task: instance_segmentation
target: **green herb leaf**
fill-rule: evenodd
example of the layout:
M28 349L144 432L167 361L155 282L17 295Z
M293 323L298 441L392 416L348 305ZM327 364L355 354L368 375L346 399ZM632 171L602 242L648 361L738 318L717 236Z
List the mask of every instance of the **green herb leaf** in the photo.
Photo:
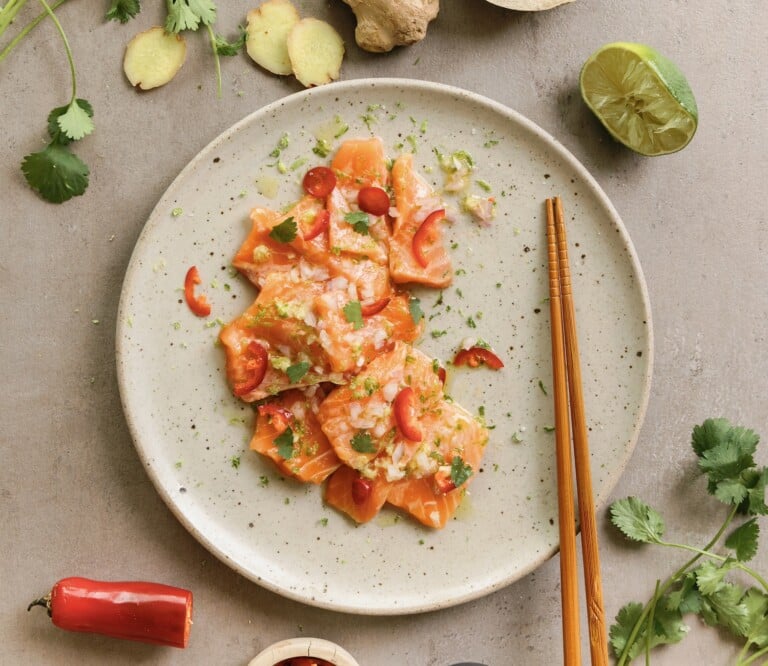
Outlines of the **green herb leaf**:
M67 144L74 140L74 137L68 136L59 123L59 119L67 113L73 104L69 104L64 106L54 108L48 115L48 132L53 142L63 145ZM89 119L93 117L93 108L87 100L79 98L74 102L80 110L85 112ZM93 128L93 124L91 120L91 132Z
M609 641L614 653L617 658L623 654L635 626L640 619L643 609L642 603L634 602L630 602L621 608L615 619L614 624L610 627L609 636ZM631 658L635 656L630 652Z
M706 562L699 566L694 572L698 589L703 595L707 596L715 593L724 586L724 579L728 572L734 568L734 561L728 561L722 565L715 564L714 562Z
M284 431L273 440L278 450L278 453L283 459L287 460L293 457L294 453L294 435L293 431L289 426Z
M121 23L125 23L136 16L140 11L140 0L111 0L111 4L106 13L106 19L119 21Z
M359 301L350 301L344 306L343 311L345 317L347 321L353 324L354 331L363 328L364 324L362 313L361 305Z
M291 384L295 384L303 378L311 367L311 363L304 361L289 366L285 371Z
M749 631L749 615L746 605L741 601L746 591L740 586L726 582L722 584L716 592L706 596L707 600L716 620L715 626L720 625L725 627L738 636L743 636Z
M759 649L768 646L768 596L762 591L756 588L749 588L742 599L742 603L747 611L747 630L745 636L747 638L748 644L752 644Z
M369 235L369 229L370 219L368 214L363 211L348 212L344 217L345 221L350 224L357 233L364 235Z
M41 151L29 154L24 159L21 166L22 171L29 185L35 190L46 200L53 203L61 203L84 193L88 185L89 169L86 164L64 146L52 143Z
M221 56L231 57L236 55L241 51L245 44L246 40L246 31L241 25L238 37L233 41L229 41L223 36L219 34L214 34L214 40L213 47L216 53Z
M370 434L366 432L360 431L355 434L351 440L351 445L354 450L360 453L376 453L378 449L373 442Z
M466 464L460 456L455 456L452 458L451 465L450 478L456 488L460 487L463 484L472 476L473 472L472 467L468 464Z
M651 507L635 497L629 497L613 503L610 508L611 522L629 539L646 543L655 543L661 540L664 530L664 523L662 517Z
M662 603L657 604L654 610L653 630L649 638L647 621L637 634L631 646L626 646L635 625L640 618L643 608L641 604L633 602L624 606L616 617L616 623L610 627L609 641L617 658L626 652L628 658L627 663L640 654L647 644L652 648L659 645L676 643L682 640L688 631L688 627L683 623L681 613L669 609Z
M410 314L413 322L417 324L423 319L424 315L420 305L420 299L411 297L408 305Z
M178 33L184 30L197 30L200 25L212 25L216 19L216 6L212 0L166 0L167 14L165 25L166 32L173 33Z
M297 237L298 226L293 217L289 217L279 224L272 228L269 234L269 237L281 243L288 243L293 241Z
M80 104L81 100L75 99L67 106L65 111L57 117L57 122L60 129L66 137L72 140L79 140L92 132L94 128L94 124L92 120L93 110L91 106L87 101L83 100L84 104Z
M729 535L725 542L725 546L735 551L737 559L742 562L751 560L757 552L758 547L759 527L756 521L756 518L752 518L740 526Z

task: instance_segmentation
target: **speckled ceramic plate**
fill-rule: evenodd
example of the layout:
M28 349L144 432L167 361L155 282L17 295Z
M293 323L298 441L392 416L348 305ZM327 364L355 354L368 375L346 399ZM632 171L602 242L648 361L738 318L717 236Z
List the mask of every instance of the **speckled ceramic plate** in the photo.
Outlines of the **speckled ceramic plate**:
M181 172L157 205L137 243L124 282L117 335L117 363L124 410L139 453L156 488L180 520L213 553L248 578L282 595L318 606L355 613L392 614L418 612L450 606L484 595L523 576L556 552L558 541L551 378L544 198L562 195L567 216L596 496L600 504L615 485L636 441L648 398L652 358L652 336L648 301L642 273L630 240L613 206L587 171L560 144L527 119L497 103L462 90L411 80L350 80L289 96L252 114L214 140ZM461 216L448 230L456 274L453 286L441 293L419 292L428 323L421 347L434 356L449 360L464 337L477 335L492 344L507 364L503 371L455 371L449 378L448 391L471 412L481 413L492 428L485 461L456 517L441 532L428 529L388 508L373 522L359 527L323 504L321 489L281 478L267 460L248 450L253 410L232 396L225 380L223 350L216 345L220 323L235 317L250 304L256 292L231 269L230 261L249 230L248 210L255 205L281 207L297 199L304 170L322 160L312 152L319 136L334 145L346 137L380 135L391 154L414 150L418 168L439 186L443 178L433 150L468 150L477 165L470 191L486 196L488 187L498 201L497 219L486 229ZM193 316L183 301L182 284L190 265L197 265L214 312L206 321ZM288 144L276 158L272 153L284 135Z

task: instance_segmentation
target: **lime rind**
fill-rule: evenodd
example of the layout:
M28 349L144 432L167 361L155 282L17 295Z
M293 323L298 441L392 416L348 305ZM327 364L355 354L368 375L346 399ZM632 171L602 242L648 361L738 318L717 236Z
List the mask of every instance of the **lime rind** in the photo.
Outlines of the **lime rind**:
M580 88L585 102L614 138L636 152L648 156L666 154L678 151L687 145L695 133L698 122L698 111L693 93L687 81L676 65L650 47L626 42L617 42L603 47L594 53L583 66L580 77Z

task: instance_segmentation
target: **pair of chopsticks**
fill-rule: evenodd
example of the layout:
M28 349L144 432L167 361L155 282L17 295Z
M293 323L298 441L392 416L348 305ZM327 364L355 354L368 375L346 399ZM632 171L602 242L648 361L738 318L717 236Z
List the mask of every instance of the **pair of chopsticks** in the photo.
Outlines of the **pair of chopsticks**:
M564 666L579 666L581 662L575 521L572 465L575 464L584 571L585 593L592 665L608 666L607 640L590 464L574 306L562 201L558 196L546 201L554 396L560 545L560 562ZM573 459L571 453L571 428L573 432Z

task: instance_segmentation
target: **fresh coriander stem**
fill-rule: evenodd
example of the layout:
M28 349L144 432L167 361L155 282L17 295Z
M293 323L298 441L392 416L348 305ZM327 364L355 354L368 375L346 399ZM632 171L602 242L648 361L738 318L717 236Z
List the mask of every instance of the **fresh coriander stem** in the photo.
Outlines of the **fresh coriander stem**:
M768 654L768 646L759 650L759 651L752 655L747 659L743 661L738 662L737 666L747 666L752 663L757 659L767 654Z
M57 17L51 8L45 0L39 0L40 4L45 8L46 12L54 23L62 39L66 53L70 69L72 84L72 94L70 104L74 102L76 98L77 88L76 74L73 55L66 34Z
M629 651L636 639L651 610L652 604L656 604L653 597L646 605L631 631L624 648L617 662L617 666L624 666L627 662ZM657 591L659 597L663 596L670 587L694 564L702 557L702 554L697 553L668 578ZM704 547L704 551L708 550L718 542L734 518L739 507L735 505L718 531Z
M14 20L16 16L25 4L26 4L27 0L10 0L4 7L0 8L0 37Z
M702 550L685 544L680 544L661 541L657 541L659 545L667 546L693 552L724 563L728 558L706 550ZM733 565L750 575L762 585L764 589L768 592L768 582L760 574L741 562L735 561Z
M646 633L646 643L645 658L646 666L650 666L650 652L652 647L651 642L653 634L652 630L653 626L655 611L659 598L659 591L660 581L657 579L653 596L651 600L651 607L648 618L648 627L649 629Z
M36 17L26 25L2 51L0 51L0 62L2 62L5 58L18 44L31 31L43 20L48 17L48 12L43 11ZM54 11L66 2L68 0L60 0L51 6L51 10ZM1 35L4 29L0 23L0 33ZM22 4L28 0L21 0Z
M206 26L209 36L214 58L217 78L217 96L220 100L222 96L222 81L220 59L217 49L215 35L211 25L207 24Z

